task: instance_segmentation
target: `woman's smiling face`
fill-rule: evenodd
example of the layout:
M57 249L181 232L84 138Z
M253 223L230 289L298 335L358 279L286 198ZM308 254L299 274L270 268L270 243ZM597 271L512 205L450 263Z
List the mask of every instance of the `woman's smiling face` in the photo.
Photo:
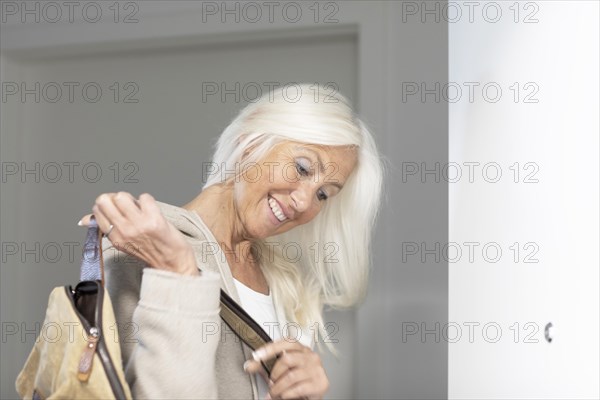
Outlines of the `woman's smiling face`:
M327 200L338 194L355 167L357 162L357 150L355 146L333 146L315 145L286 141L274 146L259 163L246 167L235 185L240 185L236 191L235 204L237 216L247 238L261 239L282 233L312 220L320 211Z

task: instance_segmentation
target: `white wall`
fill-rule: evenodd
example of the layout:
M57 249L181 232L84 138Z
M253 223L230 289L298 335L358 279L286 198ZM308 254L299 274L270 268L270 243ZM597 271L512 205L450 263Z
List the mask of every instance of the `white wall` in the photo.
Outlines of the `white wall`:
M517 24L512 2L502 3L503 18L497 23L486 22L479 13L475 22L450 24L450 80L464 86L464 82L480 82L474 102L465 97L450 106L450 160L462 166L463 177L456 183L450 183L450 241L463 251L462 258L450 263L449 346L449 397L453 399L481 398L599 398L598 334L599 322L598 224L599 144L598 54L599 48L598 1L544 1L518 4L521 12ZM504 92L497 103L484 99L480 90L487 83L497 84ZM550 321L555 327L553 341L545 341L544 328ZM479 162L471 184L465 162ZM516 103L511 85L519 84L521 97ZM478 243L471 261L466 242ZM468 323L474 323L473 338L469 338ZM526 14L539 21L524 24ZM488 248L487 260L482 252L486 244ZM503 175L494 183L498 169ZM462 336L457 336L457 325L462 329ZM496 248L502 249L501 257L496 256ZM489 162L487 173L482 167Z

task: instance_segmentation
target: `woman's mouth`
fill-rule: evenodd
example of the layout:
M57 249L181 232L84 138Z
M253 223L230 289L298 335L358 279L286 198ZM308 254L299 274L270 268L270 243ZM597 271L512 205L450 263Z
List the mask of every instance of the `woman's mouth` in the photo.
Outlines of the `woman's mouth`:
M268 197L268 203L272 212L279 222L283 222L288 219L287 218L284 214L280 207L275 199L269 196Z

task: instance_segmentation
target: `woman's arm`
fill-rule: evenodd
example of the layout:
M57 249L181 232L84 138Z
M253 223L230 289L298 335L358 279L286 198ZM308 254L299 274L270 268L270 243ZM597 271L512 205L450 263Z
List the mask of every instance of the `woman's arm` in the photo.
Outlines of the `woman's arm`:
M219 298L220 284L218 273L206 271L198 276L185 276L174 272L145 267L143 263L132 256L115 249L108 240L104 239L105 282L114 307L126 378L134 398L217 398L217 385L215 373L215 356L220 337Z
M217 385L215 371L215 357L220 337L220 275L206 271L199 272L196 256L187 238L164 217L153 197L144 193L137 199L127 192L101 194L91 209L99 227L110 243L103 252L107 287L122 331L126 328L135 332L134 343L129 343L131 337L123 337L127 342L123 351L126 378L135 398L217 398ZM90 215L81 220L84 226L88 223Z

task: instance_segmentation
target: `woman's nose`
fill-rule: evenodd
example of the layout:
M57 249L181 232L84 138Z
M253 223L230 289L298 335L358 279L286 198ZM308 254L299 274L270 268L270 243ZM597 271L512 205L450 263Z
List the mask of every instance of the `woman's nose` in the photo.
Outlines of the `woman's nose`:
M292 202L292 206L297 213L301 213L305 211L310 207L311 201L311 189L306 185L301 185L295 189L291 194Z

